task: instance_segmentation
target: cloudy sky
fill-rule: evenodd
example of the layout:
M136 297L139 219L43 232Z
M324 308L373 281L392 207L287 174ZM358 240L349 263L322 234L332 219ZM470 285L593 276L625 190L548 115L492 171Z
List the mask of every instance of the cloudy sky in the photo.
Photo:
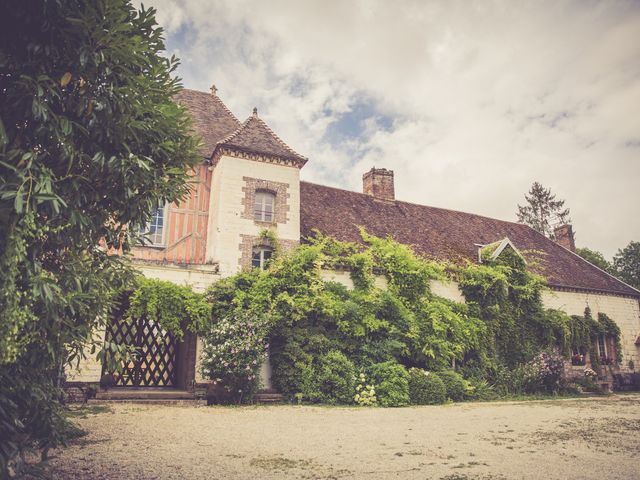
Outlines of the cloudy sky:
M640 2L550 1L398 1L375 0L267 1L157 0L158 20L165 27L168 51L182 58L180 74L186 87L207 91L214 82L222 99L241 121L257 106L260 115L293 149L310 158L301 175L306 180L360 191L362 174L373 166L394 169L398 199L515 221L516 206L535 179L551 189L570 206L577 244L599 250L609 257L632 240L640 239Z

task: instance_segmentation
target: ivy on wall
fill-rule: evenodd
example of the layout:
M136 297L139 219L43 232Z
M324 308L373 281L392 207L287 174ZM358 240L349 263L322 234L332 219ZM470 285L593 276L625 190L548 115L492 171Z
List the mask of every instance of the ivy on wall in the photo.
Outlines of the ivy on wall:
M292 252L275 258L266 271L253 270L222 280L209 288L205 296L212 305L214 320L249 312L268 321L270 352L275 387L292 397L310 389L308 385L312 372L321 371L328 352L340 352L361 371L368 371L373 365L389 361L429 370L442 370L454 364L467 376L492 380L499 369L512 368L532 360L542 351L557 348L568 358L573 346L592 346L595 334L605 332L620 341L617 326L604 315L597 321L584 317L571 317L561 311L544 309L541 292L546 288L543 279L527 270L523 257L509 245L493 260L488 254L481 264L471 263L456 265L430 261L418 257L411 248L389 239L378 238L360 231L366 246L342 242L317 234ZM429 287L432 280L453 280L459 285L467 303L454 302L434 294ZM338 283L323 279L322 272L327 269L348 269L355 288L351 290ZM378 288L374 281L376 275L385 276L387 288Z
M129 308L124 313L125 318L133 319L144 318L152 319L158 322L162 328L174 334L177 339L181 339L186 331L196 333L202 330L211 320L211 306L205 299L204 295L193 292L190 287L177 285L171 282L139 277L137 281L137 285L129 297Z

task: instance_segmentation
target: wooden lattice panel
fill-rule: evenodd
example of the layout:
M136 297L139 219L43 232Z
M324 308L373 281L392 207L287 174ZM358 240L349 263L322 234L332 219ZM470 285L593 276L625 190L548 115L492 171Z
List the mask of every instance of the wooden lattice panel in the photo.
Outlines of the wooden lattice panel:
M145 319L139 319L134 321L122 319L122 320L112 322L108 329L108 340L115 343L135 346L135 353L129 361L125 362L120 372L110 372L115 376L117 386L173 386L175 382L177 349L175 339L173 335L160 327L157 322Z

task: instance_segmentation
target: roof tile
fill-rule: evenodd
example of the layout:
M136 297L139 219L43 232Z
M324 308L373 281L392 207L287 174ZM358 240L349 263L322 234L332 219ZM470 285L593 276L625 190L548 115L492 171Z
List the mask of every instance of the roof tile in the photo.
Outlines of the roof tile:
M215 146L218 142L237 130L242 124L215 94L187 89L182 89L175 97L176 102L187 108L192 117L193 123L193 128L196 134L200 136L204 144L201 154L208 158L212 155Z
M283 142L266 124L265 122L254 113L236 130L225 138L220 140L215 148L229 148L252 154L267 155L292 161L300 166L306 164L307 158L297 153Z
M478 244L486 245L508 237L524 256L535 271L545 277L551 286L608 292L625 295L640 296L640 292L609 275L570 251L562 247L526 225L494 219L478 215L398 201L383 202L363 194L301 181L301 237L312 236L314 229L342 241L362 243L358 227L364 227L367 232L379 237L391 236L398 242L412 246L417 253L429 259L459 262L466 260L478 261Z

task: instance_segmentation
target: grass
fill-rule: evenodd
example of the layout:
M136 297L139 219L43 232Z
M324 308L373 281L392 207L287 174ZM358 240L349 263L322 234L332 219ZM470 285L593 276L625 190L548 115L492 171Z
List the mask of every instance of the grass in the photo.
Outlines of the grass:
M96 415L106 413L113 413L113 411L109 405L97 404L85 404L79 407L66 409L65 414L66 418L88 418L89 415Z

